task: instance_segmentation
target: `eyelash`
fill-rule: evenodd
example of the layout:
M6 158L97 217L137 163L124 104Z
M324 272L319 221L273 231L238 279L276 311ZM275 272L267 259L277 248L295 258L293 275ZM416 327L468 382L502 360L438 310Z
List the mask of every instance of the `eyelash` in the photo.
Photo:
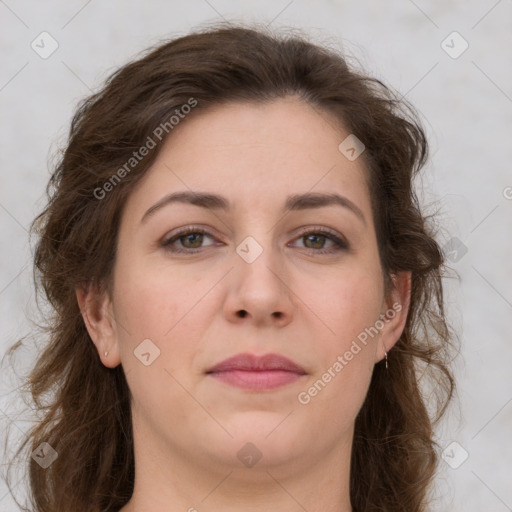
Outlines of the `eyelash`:
M335 243L337 247L329 249L317 249L305 248L305 250L310 251L316 254L330 254L349 249L349 245L334 232L326 228L314 228L314 227L303 231L295 240L298 240L312 234L324 236ZM202 234L214 239L214 237L207 231L198 227L191 226L179 232L171 238L162 242L161 245L164 249L172 253L181 253L194 254L202 250L202 248L185 249L171 248L172 244L182 238L190 234Z

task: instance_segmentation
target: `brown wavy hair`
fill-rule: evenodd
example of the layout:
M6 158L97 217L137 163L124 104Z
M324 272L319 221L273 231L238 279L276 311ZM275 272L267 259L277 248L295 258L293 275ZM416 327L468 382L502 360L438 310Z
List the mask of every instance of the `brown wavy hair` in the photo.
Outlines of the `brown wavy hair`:
M291 31L274 32L254 26L224 24L200 29L188 35L160 43L109 76L101 90L80 102L72 120L67 144L55 166L47 188L48 204L32 223L31 232L37 236L34 258L35 290L51 305L53 313L47 320L48 339L24 385L41 417L25 438L15 456L46 441L58 452L58 458L45 470L27 456L31 504L37 512L103 512L119 510L132 496L134 480L134 457L129 390L122 365L109 369L102 364L79 311L75 289L88 283L110 291L120 220L127 197L154 161L162 144L158 144L98 200L99 191L148 139L162 122L193 98L198 102L191 115L224 102L267 102L293 94L317 109L329 113L362 141L380 257L387 291L394 273L401 270L412 271L411 305L402 335L388 355L389 369L381 362L375 365L368 393L356 419L351 462L350 497L354 512L418 512L428 510L433 480L439 464L439 447L434 439L434 429L456 391L450 365L455 336L447 321L443 305L443 282L445 261L428 216L422 213L412 182L428 159L428 144L417 113L405 99L375 78L351 65L338 51L311 42L306 35Z

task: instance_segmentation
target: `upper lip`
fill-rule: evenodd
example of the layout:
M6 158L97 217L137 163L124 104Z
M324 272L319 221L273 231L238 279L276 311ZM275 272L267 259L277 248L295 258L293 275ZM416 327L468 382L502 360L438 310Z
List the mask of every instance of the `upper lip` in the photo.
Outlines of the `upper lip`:
M269 371L276 370L287 371L306 375L306 371L298 364L283 356L276 354L267 354L262 356L258 356L248 353L242 354L238 354L223 361L210 368L206 373L215 373L234 370L245 371Z

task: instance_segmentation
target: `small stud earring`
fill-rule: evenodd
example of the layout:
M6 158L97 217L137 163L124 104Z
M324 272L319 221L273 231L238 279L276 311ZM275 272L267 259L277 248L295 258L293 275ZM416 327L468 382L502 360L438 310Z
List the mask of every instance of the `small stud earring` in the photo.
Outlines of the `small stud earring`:
M384 351L385 355L385 366L387 370L388 368L388 358L387 353L388 352Z
M106 358L108 355L108 351L105 351L104 354Z

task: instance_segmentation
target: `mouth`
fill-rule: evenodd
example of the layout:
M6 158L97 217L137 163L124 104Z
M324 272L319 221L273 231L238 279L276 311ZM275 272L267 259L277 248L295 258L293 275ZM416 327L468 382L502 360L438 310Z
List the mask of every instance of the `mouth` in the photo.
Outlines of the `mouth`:
M269 354L262 356L257 356L248 353L237 355L227 359L216 365L207 371L206 374L229 385L244 389L257 391L270 390L289 384L298 380L308 373L302 367L291 360L277 354Z

